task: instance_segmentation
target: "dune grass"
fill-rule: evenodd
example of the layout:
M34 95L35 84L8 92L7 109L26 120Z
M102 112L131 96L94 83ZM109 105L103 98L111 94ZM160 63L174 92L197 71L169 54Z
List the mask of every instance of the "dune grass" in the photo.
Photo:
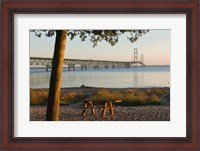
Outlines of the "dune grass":
M135 89L129 89L131 90L126 90L117 92L104 90L98 92L93 98L93 100L100 100L98 101L105 100L122 100L122 101L119 105L127 106L144 105L161 105L162 103L161 99L161 95L167 93L161 90L158 91L158 90L153 91L148 89L149 90L143 91L142 91ZM151 91L153 92L150 92Z
M30 105L46 105L47 103L48 96L48 92L47 90L43 90L31 89L30 92ZM67 92L69 93L64 93L62 94L61 92L60 100L60 104L62 105L66 105L68 104L80 102L80 101L85 99L87 96L82 93L74 92Z
M66 93L61 93L60 100L61 105L64 104L70 104L79 102L85 100L87 97L87 95L83 93L79 92L70 92Z
M30 104L33 105L45 105L47 101L48 95L48 91L39 89L30 89Z
M167 88L157 88L141 89L137 89L131 88L133 89L123 89L119 90L111 89L99 89L98 91L88 90L84 92L74 91L66 92L62 92L61 90L60 103L61 105L65 105L74 103L81 102L87 98L98 101L107 100L122 100L122 102L117 104L119 105L126 106L147 105L161 105L162 103L162 96L166 94L169 94L169 89ZM31 89L30 92L30 104L33 105L45 105L47 101L48 95L48 90L36 89Z

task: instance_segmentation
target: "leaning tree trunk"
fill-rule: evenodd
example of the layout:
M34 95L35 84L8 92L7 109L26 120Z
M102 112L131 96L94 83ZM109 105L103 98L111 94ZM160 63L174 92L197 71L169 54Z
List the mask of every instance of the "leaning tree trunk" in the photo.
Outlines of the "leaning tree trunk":
M57 30L56 33L56 39L54 49L54 54L52 64L52 69L50 81L50 85L48 99L47 105L46 120L49 121L58 121L59 119L59 115L60 97L60 88L62 75L62 71L64 60L64 52L66 44L66 35L67 31L65 30Z

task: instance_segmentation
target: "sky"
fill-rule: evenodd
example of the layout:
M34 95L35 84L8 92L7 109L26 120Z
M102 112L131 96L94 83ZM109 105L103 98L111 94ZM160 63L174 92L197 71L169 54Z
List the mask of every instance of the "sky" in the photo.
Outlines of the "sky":
M138 58L140 61L140 54L144 54L144 63L147 65L170 65L171 38L171 30L149 30L149 32L142 36L136 42L132 43L128 40L126 35L120 36L118 43L113 46L105 42L100 42L95 48L88 38L84 43L78 37L71 41L67 36L67 41L66 45L65 56L64 58L69 59L86 59L99 60L122 61L129 61L133 60L133 52L134 48L138 48L138 54L139 54ZM30 57L37 57L52 58L53 56L55 40L55 36L51 37L47 37L43 36L39 38L33 34L35 33L30 32Z

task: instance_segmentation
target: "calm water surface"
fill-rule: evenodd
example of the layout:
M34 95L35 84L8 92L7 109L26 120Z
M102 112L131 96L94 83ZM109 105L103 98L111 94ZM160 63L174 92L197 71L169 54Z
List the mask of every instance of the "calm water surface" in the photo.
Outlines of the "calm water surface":
M147 67L126 68L114 69L105 69L93 70L95 69L79 70L81 69L77 67L75 71L68 71L67 68L63 70L62 77L62 82L61 87L79 87L83 84L86 86L100 87L115 88L139 87L169 87L170 85L170 67L168 66L156 66L150 67L151 66ZM33 88L49 88L49 83L51 71L46 72L46 68L39 67L30 69L30 87Z

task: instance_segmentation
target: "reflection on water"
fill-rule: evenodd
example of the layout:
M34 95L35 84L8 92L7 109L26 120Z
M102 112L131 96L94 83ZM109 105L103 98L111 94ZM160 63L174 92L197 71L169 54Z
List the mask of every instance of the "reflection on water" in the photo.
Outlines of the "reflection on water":
M62 82L61 87L79 87L83 84L87 86L100 87L119 88L136 87L169 87L170 77L170 68L169 66L165 66L161 67L157 66L159 67L142 67L132 68L110 69L106 69L94 70L90 69L86 70L80 70L72 71L64 70L62 74ZM45 68L38 68L40 69L33 68L35 69L31 69L30 78L30 87L33 88L47 88L49 87L49 83L50 77L51 72L47 72L46 73Z
M141 81L141 85L144 85L144 76L143 71L140 76Z
M138 85L138 72L136 71L137 72L133 72L134 76L134 82L133 80L134 87L136 87L137 89Z

